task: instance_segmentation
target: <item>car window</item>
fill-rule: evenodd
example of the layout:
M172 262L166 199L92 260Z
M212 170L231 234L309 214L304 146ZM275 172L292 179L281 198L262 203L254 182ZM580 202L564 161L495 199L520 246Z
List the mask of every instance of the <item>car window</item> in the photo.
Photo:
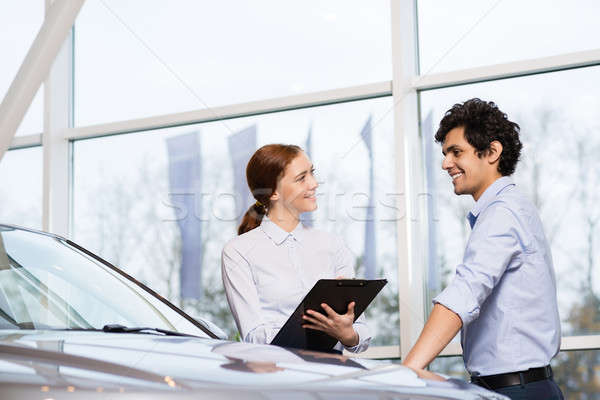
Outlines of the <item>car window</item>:
M138 285L60 239L55 237L17 229L1 229L0 234L0 329L99 329L108 324L120 324L128 326L160 328L207 337L205 333L170 307Z

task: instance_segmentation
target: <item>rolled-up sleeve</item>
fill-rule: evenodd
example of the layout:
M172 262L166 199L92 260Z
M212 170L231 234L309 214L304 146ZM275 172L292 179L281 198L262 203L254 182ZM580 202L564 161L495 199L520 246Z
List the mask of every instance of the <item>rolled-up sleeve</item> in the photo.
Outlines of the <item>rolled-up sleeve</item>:
M279 330L266 324L260 312L260 306L258 293L253 279L249 264L240 253L237 249L227 245L223 250L222 255L222 279L227 299L241 337L244 342L258 343L270 343Z
M351 279L355 278L355 273L353 265L355 264L356 257L345 244L341 238L336 238L334 258L336 273L336 277L342 277L347 279ZM372 339L372 334L365 317L364 313L354 322L353 327L359 338L359 343L355 346L349 347L344 345L344 348L350 352L357 353L365 351L369 346Z
M485 218L481 215L481 224L476 224L471 235L466 247L463 262L457 266L455 278L438 296L433 299L433 303L440 303L460 316L463 325L467 325L479 317L480 308L502 277L512 259L519 256L527 240L519 220L513 211L499 204L490 206L485 212Z

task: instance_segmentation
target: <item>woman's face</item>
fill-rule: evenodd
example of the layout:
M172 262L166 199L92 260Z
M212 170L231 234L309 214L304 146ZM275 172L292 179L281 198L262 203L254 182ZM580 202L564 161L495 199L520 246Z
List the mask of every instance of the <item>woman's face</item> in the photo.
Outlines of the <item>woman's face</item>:
M291 212L296 216L304 212L313 211L317 208L316 197L316 191L318 184L314 175L314 169L312 164L303 151L286 167L283 175L279 181L275 193L272 195L271 200L282 206Z

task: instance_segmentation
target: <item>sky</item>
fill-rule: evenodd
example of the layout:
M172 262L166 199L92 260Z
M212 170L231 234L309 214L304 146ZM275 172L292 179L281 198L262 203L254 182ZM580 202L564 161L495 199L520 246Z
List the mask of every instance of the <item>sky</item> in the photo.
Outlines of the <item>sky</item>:
M559 0L456 0L450 1L418 0L421 74L426 74L541 57L594 49L598 48L600 33L600 27L597 23L597 17L600 13L600 3L594 0L563 1Z

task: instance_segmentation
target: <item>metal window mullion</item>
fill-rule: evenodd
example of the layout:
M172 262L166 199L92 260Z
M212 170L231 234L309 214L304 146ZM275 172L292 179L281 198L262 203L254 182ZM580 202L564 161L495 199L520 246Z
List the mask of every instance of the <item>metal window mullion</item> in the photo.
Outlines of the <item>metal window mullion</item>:
M28 135L16 136L12 139L10 146L7 150L13 150L31 147L40 146L42 145L42 133L32 134Z
M569 336L563 337L561 342L560 351L573 351L600 350L600 335L584 335L580 336ZM346 352L346 355L357 358L378 359L398 359L400 352L400 346L370 346L365 352L357 354ZM440 353L439 357L461 356L462 354L460 343L453 341Z
M392 82L385 81L363 85L275 98L190 111L81 127L67 130L65 134L68 139L74 140L120 133L143 131L197 123L297 109L386 96L392 94ZM410 89L419 91L528 75L596 65L600 65L600 49L559 55L466 69L420 76L416 73L410 80ZM397 12L392 18L392 28L400 18ZM417 48L415 44L413 59L417 60ZM397 46L393 43L400 41L392 39L392 47ZM415 31L417 22L415 16L414 23ZM403 28L396 28L397 32Z
M65 135L67 139L75 140L121 133L144 131L198 123L298 109L386 96L392 94L392 82L385 81L370 84L275 98L190 111L80 127L66 130ZM494 65L421 76L415 73L409 86L412 90L427 90L452 86L528 75L532 74L600 64L600 49ZM399 17L398 12L392 18L392 25ZM415 45L413 57L416 63L417 49ZM416 30L416 18L414 18L415 28Z
M417 92L411 85L417 74L417 40L416 1L391 0L391 15L394 121L394 129L396 145L396 188L400 201L398 208L402 210L398 220L397 231L398 289L400 324L400 357L405 357L417 338L423 326L424 312L424 297L422 267L417 261L418 255L414 250L417 217L416 208L416 189L420 168L416 167L419 157L413 152L418 139L418 99Z
M562 338L561 342L560 351L585 350L600 350L600 335L583 335L581 336L567 336Z
M303 94L228 105L184 112L153 116L149 117L80 127L69 129L64 132L64 137L69 140L75 140L91 138L123 133L146 131L185 125L223 120L319 106L388 96L392 94L392 85L390 81L385 81L368 84Z
M413 88L417 90L428 90L482 82L493 80L511 78L535 74L553 72L570 69L587 67L596 65L600 65L600 49L591 50L538 58L491 65L479 67L425 75L414 77L412 84Z
M43 195L42 224L43 230L64 236L69 236L70 190L69 180L70 172L70 149L69 142L65 140L63 132L71 126L72 114L73 39L73 30L71 28L54 61L44 84L44 131L42 135L43 153ZM46 0L46 10L52 5L52 0Z

